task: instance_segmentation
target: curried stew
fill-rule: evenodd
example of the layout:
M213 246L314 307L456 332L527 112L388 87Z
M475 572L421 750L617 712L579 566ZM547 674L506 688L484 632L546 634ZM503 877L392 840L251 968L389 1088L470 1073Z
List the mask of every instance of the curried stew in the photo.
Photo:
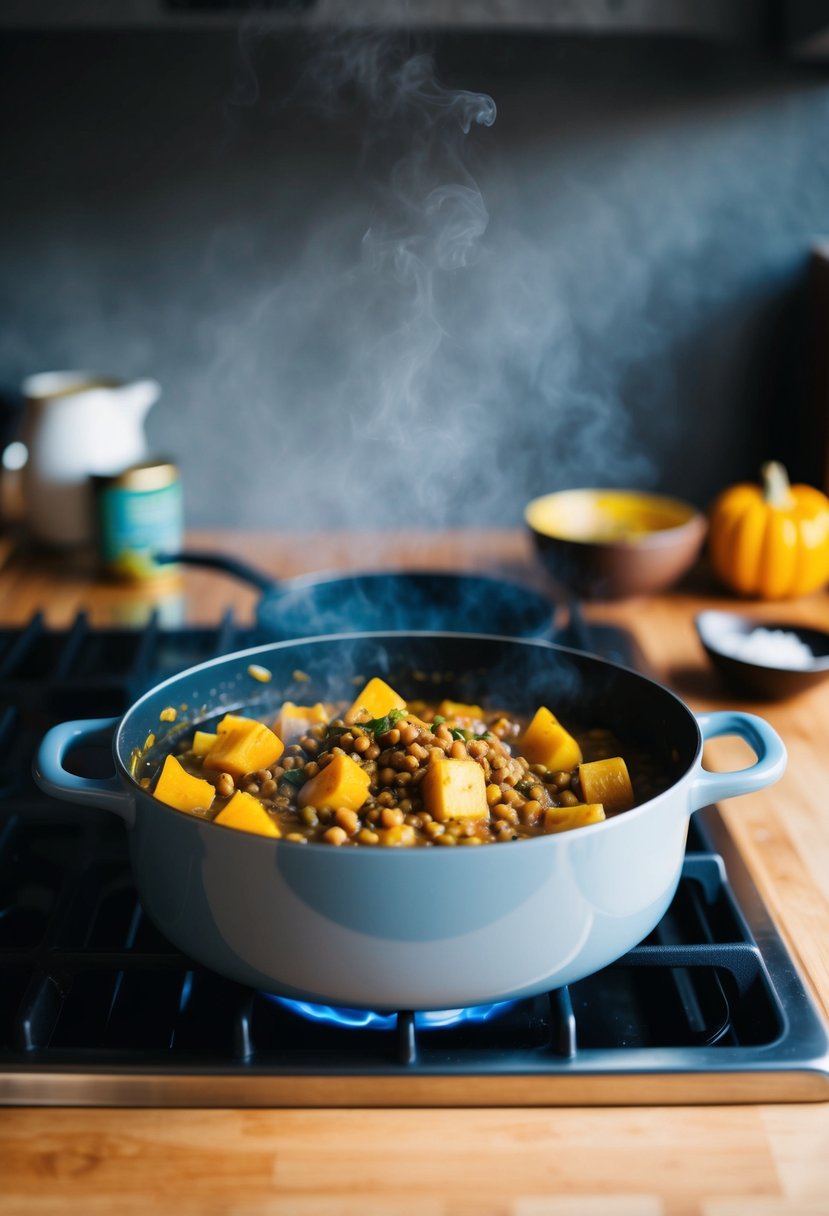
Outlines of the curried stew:
M271 723L227 713L213 732L197 730L182 743L178 755L168 754L158 776L143 776L140 783L168 806L225 826L299 844L314 842L335 846L448 847L510 842L576 829L624 812L669 787L674 778L669 765L638 745L624 746L608 729L565 727L545 705L529 719L451 701L406 701L379 677L370 680L352 703L301 706L287 701Z

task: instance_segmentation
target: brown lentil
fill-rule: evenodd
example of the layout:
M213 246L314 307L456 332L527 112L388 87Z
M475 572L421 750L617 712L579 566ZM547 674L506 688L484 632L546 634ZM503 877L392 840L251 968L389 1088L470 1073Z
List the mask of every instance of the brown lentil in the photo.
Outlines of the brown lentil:
M535 800L527 800L519 812L520 818L522 823L528 826L534 826L538 823L542 810L541 804Z
M344 844L347 839L347 834L340 826L333 826L324 833L322 839L327 843L338 846Z
M357 814L354 810L347 808L338 808L335 812L335 818L336 824L346 832L350 836L354 835L360 826Z
M234 793L235 787L235 783L233 778L230 773L223 772L219 774L216 783L217 793L222 797L229 798Z

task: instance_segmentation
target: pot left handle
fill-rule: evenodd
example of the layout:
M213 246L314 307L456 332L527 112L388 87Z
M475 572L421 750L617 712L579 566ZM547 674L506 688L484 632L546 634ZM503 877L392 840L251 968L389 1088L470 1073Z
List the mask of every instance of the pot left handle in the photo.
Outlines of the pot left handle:
M717 772L699 767L691 789L692 810L696 810L710 803L752 792L773 784L784 774L787 761L786 748L780 736L768 722L756 715L739 711L720 711L695 715L704 741L723 736L736 736L742 738L755 753L755 763L743 769Z
M64 761L69 751L81 744L104 743L111 740L114 730L121 719L114 718L73 720L56 725L47 732L41 742L33 766L33 779L43 791L57 798L111 811L118 815L130 826L134 823L135 809L133 797L126 791L116 773L106 778L92 778L79 776L66 769Z

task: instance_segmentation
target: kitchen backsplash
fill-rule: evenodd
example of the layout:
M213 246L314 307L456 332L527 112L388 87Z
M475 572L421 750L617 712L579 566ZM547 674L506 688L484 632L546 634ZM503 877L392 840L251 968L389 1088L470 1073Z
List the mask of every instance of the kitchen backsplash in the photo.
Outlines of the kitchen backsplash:
M0 201L0 385L11 390L32 371L77 367L160 380L164 394L146 424L152 451L173 457L181 468L189 524L259 527L389 526L517 522L527 498L561 486L607 482L667 490L704 505L727 480L751 475L769 454L807 464L790 439L807 392L805 286L810 247L829 225L829 81L824 67L796 65L749 47L690 40L471 35L438 37L432 62L416 40L315 41L305 35L254 38L244 31L5 33L0 45L4 123Z

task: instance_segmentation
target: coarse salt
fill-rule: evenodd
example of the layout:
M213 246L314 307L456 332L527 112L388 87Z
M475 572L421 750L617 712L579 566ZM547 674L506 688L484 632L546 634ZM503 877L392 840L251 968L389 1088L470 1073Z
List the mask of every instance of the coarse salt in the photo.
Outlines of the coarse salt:
M812 666L815 656L810 648L795 632L757 627L748 634L728 633L718 639L717 645L722 652L740 660L764 666L791 669L806 669Z

